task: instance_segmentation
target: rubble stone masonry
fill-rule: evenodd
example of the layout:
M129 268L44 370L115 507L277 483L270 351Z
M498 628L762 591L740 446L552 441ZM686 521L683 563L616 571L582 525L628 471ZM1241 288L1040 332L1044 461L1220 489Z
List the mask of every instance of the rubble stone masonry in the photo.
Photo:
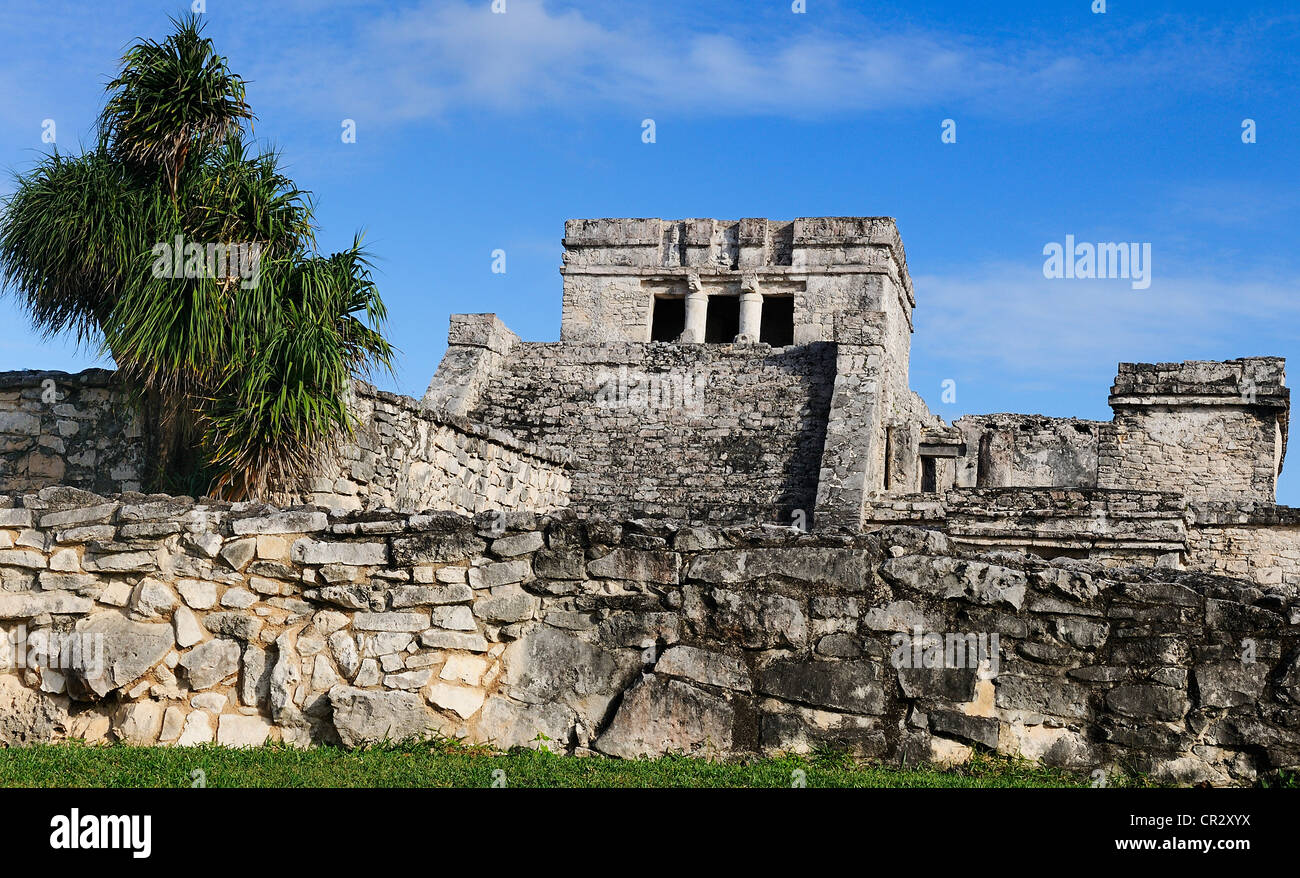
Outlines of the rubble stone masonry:
M565 515L356 512L205 503L163 496L102 497L67 488L50 488L0 504L0 621L12 645L0 684L0 741L10 744L74 737L153 744L364 743L437 733L505 746L530 745L626 757L673 752L726 756L811 750L824 743L890 762L960 761L977 746L1077 769L1120 767L1176 782L1243 783L1275 770L1300 768L1300 600L1293 593L1208 574L961 550L940 531L893 525L869 534L806 533L769 525L719 528ZM81 644L81 662L31 662L31 644Z
M1121 365L1110 393L1111 422L1010 414L968 416L946 425L908 385L914 292L896 222L884 216L787 219L585 219L565 224L560 342L523 342L492 314L452 315L446 354L421 401L353 383L357 430L266 506L141 494L148 436L111 372L0 374L0 620L11 661L0 672L0 744L78 737L155 744L361 743L433 734L627 757L674 752L737 756L831 746L891 762L963 761L977 746L1077 769L1118 767L1175 782L1247 783L1267 772L1300 770L1300 511L1275 504L1290 418L1282 358Z

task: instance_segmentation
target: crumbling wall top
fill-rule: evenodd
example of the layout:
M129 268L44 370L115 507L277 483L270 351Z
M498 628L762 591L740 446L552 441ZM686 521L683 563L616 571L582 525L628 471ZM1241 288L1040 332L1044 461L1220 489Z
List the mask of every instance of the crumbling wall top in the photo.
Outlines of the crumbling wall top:
M1120 363L1110 397L1110 405L1174 404L1254 405L1286 409L1289 403L1289 389L1285 385L1285 359L1280 357L1250 357L1224 361L1187 361L1176 363Z

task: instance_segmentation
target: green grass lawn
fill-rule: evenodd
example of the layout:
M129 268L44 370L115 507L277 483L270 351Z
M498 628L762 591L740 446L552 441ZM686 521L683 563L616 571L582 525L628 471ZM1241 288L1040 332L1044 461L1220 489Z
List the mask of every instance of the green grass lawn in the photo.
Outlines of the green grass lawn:
M504 784L509 787L788 788L803 782L808 787L888 788L971 787L1090 787L1093 778L983 754L961 769L943 770L923 766L903 768L857 763L843 756L781 757L731 763L683 756L631 761L591 757L573 757L523 749L501 752L485 747L467 747L451 742L424 742L349 751L327 747L300 750L282 746L235 750L209 745L191 748L94 746L72 743L0 749L0 787L188 787L203 782L209 787L413 787L481 788ZM1116 776L1108 779L1109 786L1149 786L1140 778Z

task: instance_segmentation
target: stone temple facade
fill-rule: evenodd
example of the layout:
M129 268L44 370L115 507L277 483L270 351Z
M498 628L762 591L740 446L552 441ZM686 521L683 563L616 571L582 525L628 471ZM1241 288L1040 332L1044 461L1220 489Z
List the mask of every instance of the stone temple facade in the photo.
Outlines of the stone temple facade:
M864 532L892 523L941 529L964 546L1024 550L1038 555L1169 566L1244 576L1260 583L1300 589L1299 512L1274 504L1290 418L1282 358L1252 357L1223 362L1121 363L1110 393L1111 422L1012 414L967 416L945 424L909 386L908 372L916 297L896 223L888 217L827 217L786 220L573 219L565 225L560 341L523 342L492 314L452 315L446 355L421 401L355 385L358 436L278 499L342 510L556 511L716 525L751 522L791 525L802 530ZM78 374L22 372L0 374L0 490L15 492L61 484L104 493L140 490L145 462L143 432L105 370Z
M447 352L421 401L355 384L356 434L271 506L141 494L147 434L111 372L0 374L0 745L73 737L162 744L357 743L435 733L511 746L547 739L567 751L623 756L684 752L729 756L835 747L889 761L962 761L977 746L1077 769L1126 768L1172 782L1248 783L1270 772L1300 770L1300 512L1274 502L1288 434L1289 398L1280 357L1118 366L1108 422L1014 414L973 415L945 424L908 385L914 292L895 221L880 217L722 220L574 219L565 225L561 340L524 343L492 314L452 315ZM22 662L17 637L29 644L103 648L102 662Z
M895 221L876 217L741 221L630 219L572 220L565 225L561 340L557 343L523 343L492 315L453 315L447 353L423 400L427 407L470 419L538 446L560 447L570 454L568 506L577 511L715 523L761 521L857 531L903 521L943 527L967 544L1023 548L1044 556L1107 557L1259 575L1260 580L1300 587L1300 568L1290 510L1273 505L1286 445L1289 409L1283 359L1272 357L1170 364L1121 364L1110 397L1112 422L1008 414L969 416L947 425L909 387L908 374L915 296ZM1233 541L1213 548L1201 530L1235 524ZM1284 556L1269 550L1274 541L1287 543Z

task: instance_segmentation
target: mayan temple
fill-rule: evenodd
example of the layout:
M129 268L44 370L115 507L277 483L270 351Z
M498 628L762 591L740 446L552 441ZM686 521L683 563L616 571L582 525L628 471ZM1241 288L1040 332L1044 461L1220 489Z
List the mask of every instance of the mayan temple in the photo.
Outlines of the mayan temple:
M355 383L350 399L359 427L298 483L281 485L273 506L141 493L149 463L148 431L112 372L0 374L0 619L56 639L71 632L103 635L106 662L0 675L5 742L81 737L151 743L367 742L430 732L510 746L546 737L569 751L624 756L687 752L728 755L810 750L828 744L887 761L959 763L980 747L1080 770L1125 764L1172 782L1242 783L1300 761L1300 512L1275 503L1288 432L1289 396L1281 357L1118 365L1108 422L1001 412L944 422L908 384L914 308L923 307L893 218L823 217L788 220L576 219L564 225L560 340L524 342L493 314L452 314L446 355L419 401Z

